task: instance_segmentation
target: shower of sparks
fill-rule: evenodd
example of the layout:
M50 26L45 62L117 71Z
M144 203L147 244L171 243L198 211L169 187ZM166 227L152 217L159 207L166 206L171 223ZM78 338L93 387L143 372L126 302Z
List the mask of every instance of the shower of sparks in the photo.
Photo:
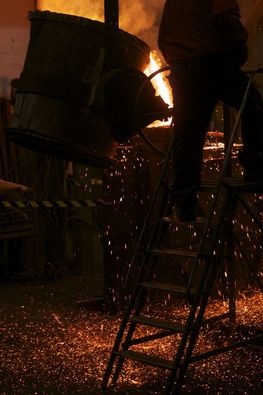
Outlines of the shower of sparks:
M99 389L109 355L120 321L120 317L106 315L100 312L92 312L81 310L59 312L50 310L50 306L38 305L31 295L26 304L17 308L15 314L8 307L8 303L2 304L1 311L2 320L1 325L1 394L79 394L100 394ZM260 387L261 354L252 348L246 347L245 349L232 351L193 365L190 369L184 388L186 394L196 389L196 393L209 394L224 394L226 387L229 394L257 394ZM128 361L116 388L111 389L108 393L129 394L160 394L165 382L165 374L159 370ZM251 328L260 327L262 316L261 308L263 300L262 294L255 292L251 294L240 294L237 304L239 325L247 325ZM225 320L214 329L205 329L199 339L197 349L203 351L227 342L227 325ZM174 345L179 340L177 336L137 346L142 351L166 358L173 355ZM184 305L173 307L168 298L166 305L165 315L172 316L174 320L183 320L187 311ZM209 306L207 317L225 312L226 306L220 301L215 301ZM150 306L151 315L163 317L163 308L157 304ZM141 326L138 330L138 337L152 332ZM232 339L236 335L231 333Z
M0 386L1 394L46 394L101 394L99 389L109 356L120 322L120 316L112 316L97 312L78 310L67 312L55 309L52 302L47 306L38 305L34 297L30 297L20 305L18 296L16 309L10 309L7 300L1 302L1 349ZM112 204L107 208L111 220L105 227L104 235L107 236L107 246L115 266L110 286L112 301L119 301L120 284L123 279L123 268L128 266L132 249L150 200L152 189L156 182L156 177L161 167L160 161L151 161L137 141L137 145L121 147L118 151L119 159L115 166L111 169L104 188L108 195L107 200ZM262 354L255 349L246 347L191 365L182 393L189 394L195 393L224 395L226 391L230 394L260 394L260 372L262 368ZM165 383L165 373L159 370L130 362L126 363L117 387L109 390L108 394L161 394ZM232 224L239 237L240 248L235 248L232 252L242 266L245 254L256 263L262 250L259 241L263 237L260 231L240 208ZM240 294L237 305L238 309L238 325L262 329L262 295L256 292ZM204 329L198 341L197 352L210 349L228 341L227 322L225 321L212 330ZM172 307L173 297L167 295L164 301L165 308L149 304L146 309L148 315L181 321L185 319L187 310L184 306ZM140 350L166 358L172 355L178 339L176 336L137 346ZM222 150L205 150L204 170L206 174L217 175L222 164ZM207 316L226 312L226 300L211 303ZM182 243L180 227L175 226L170 228L170 241L176 245ZM198 235L195 231L186 241L186 235L182 241L193 250L198 243ZM251 195L248 200L248 205L254 210L260 210L261 198ZM90 187L89 169L85 169L80 177L86 189ZM212 135L207 146L220 143L221 134ZM138 330L138 336L149 334L150 330L143 327ZM148 172L154 175L153 185L150 184ZM206 210L209 206L209 200L203 202ZM240 168L235 165L234 172L240 172ZM218 295L222 294L222 290L218 290ZM238 336L232 333L231 338ZM93 187L101 183L95 182Z

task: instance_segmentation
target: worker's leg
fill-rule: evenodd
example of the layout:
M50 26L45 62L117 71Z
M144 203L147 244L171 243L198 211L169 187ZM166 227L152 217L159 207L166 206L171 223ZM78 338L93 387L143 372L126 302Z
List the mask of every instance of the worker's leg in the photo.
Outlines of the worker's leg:
M174 170L175 174L173 186L172 190L177 214L180 220L187 222L195 219L196 197L196 191L200 183L202 166L203 146L205 141L206 131L214 108L216 103L211 83L208 77L208 68L204 65L193 65L193 67L188 67L173 71L171 78L171 84L174 96L175 120Z
M252 84L248 97L247 103L242 116L242 128L243 150L240 156L240 161L244 168L245 181L263 181L263 103L260 92ZM243 71L229 67L225 74L224 84L222 84L223 88L222 100L229 105L239 109L241 105L248 82L248 77Z

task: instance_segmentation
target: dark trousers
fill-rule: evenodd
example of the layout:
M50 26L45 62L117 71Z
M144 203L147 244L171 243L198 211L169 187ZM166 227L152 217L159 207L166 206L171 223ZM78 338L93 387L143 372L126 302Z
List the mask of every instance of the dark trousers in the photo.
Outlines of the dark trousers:
M196 59L174 65L169 79L173 90L175 114L175 134L174 157L175 176L173 188L175 202L185 206L196 206L196 192L201 180L203 148L209 123L216 104L220 101L239 110L248 82L248 76L236 66L219 56L215 55L208 59ZM251 158L263 151L263 103L259 91L252 85L242 119L242 136L244 148L247 158Z

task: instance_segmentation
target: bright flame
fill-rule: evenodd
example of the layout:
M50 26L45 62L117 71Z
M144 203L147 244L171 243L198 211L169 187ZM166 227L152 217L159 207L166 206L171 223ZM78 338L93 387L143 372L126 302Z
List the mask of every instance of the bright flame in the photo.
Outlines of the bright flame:
M84 2L80 1L64 0L63 1L59 0L38 0L37 5L38 10L50 10L54 12L75 15L92 19L100 21L104 21L104 12L103 5L102 1L88 0Z
M167 79L167 73L160 73L155 76L151 81L156 91L157 95L161 96L165 103L169 104L169 107L173 107L173 101L172 92L171 88ZM150 55L150 64L144 72L147 76L151 75L151 74L160 69L162 65L159 57L157 51L152 51ZM167 122L164 121L156 121L149 126L151 127L156 127L163 126L171 124L171 117Z
M164 73L159 73L152 79L152 83L158 95L160 95L165 102L171 107L173 106L173 102L171 89L166 76ZM146 70L145 69L145 73L148 77L150 75L161 68L162 66L161 62L158 56L157 51L152 51L150 55L150 63Z

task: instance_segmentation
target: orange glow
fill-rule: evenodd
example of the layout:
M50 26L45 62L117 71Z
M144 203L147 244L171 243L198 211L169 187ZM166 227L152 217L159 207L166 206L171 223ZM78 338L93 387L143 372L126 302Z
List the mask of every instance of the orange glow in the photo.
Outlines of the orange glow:
M55 12L85 17L96 20L104 21L104 13L103 2L101 1L87 0L87 1L57 0L38 0L37 6L39 10L49 10Z
M161 73L152 79L152 83L158 95L160 95L165 102L171 107L173 106L172 92L169 83L165 74L166 73ZM150 55L150 64L146 70L145 69L145 73L148 77L150 75L162 67L162 65L157 53L157 51L152 51Z
M156 8L160 8L154 3L150 9L146 8L143 0L132 1L126 0L119 3L120 28L136 36L141 37L144 31L149 30L154 32L156 21ZM102 0L38 0L37 7L40 10L49 10L55 12L80 16L104 22L104 1ZM141 18L137 18L139 14Z
M167 79L167 73L169 74L169 72L161 73L156 75L151 81L156 91L157 95L161 96L165 103L169 104L169 107L173 107L173 103L172 92L171 88ZM146 70L145 69L145 74L148 76L160 69L162 65L159 57L157 51L152 51L150 55L150 63ZM167 125L171 125L171 120L170 118L167 122L157 121L150 125L151 127L155 127Z

